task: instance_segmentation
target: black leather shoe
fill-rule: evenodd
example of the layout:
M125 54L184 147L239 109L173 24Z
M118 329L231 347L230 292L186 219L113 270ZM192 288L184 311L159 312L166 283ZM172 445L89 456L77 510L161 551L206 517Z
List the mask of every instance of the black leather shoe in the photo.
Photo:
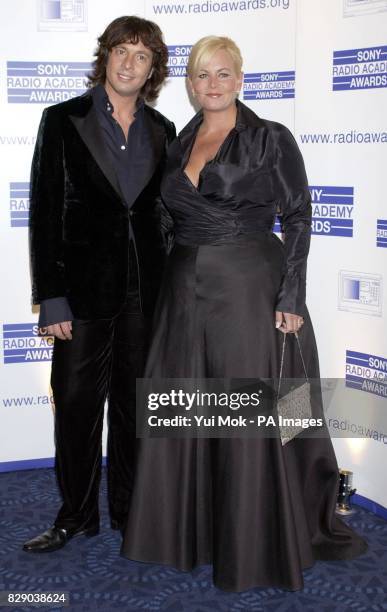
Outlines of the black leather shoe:
M41 534L36 537L31 539L24 543L23 550L27 552L41 553L46 552L52 552L61 548L64 547L71 538L78 535L84 535L87 537L93 537L99 533L99 527L95 526L77 531L68 531L64 529L53 526Z

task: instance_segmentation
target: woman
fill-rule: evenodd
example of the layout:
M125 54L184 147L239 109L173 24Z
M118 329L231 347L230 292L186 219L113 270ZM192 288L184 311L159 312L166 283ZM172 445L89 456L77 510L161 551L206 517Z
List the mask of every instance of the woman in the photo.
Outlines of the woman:
M283 334L287 334L285 374L302 378L304 373L293 331L298 332L309 377L318 378L318 360L312 326L305 305L306 262L310 238L311 204L303 162L294 138L284 125L261 119L235 98L242 84L240 51L229 38L205 37L193 47L188 64L189 86L201 109L171 145L161 194L174 223L175 244L170 254L160 298L145 376L159 378L279 378ZM302 570L318 559L350 559L366 550L365 542L334 516L339 473L330 439L294 439L283 447L279 437L262 439L147 439L140 442L134 490L121 554L135 560L169 564L186 571L200 564L213 563L215 585L225 590L240 591L257 586L277 586L293 590L303 587ZM276 211L281 213L285 234L285 245L272 233Z

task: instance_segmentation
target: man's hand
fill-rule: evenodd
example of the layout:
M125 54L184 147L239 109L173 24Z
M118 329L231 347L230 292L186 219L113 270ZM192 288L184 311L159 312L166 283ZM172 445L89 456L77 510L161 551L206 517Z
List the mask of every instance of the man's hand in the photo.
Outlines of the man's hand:
M304 322L303 318L298 315L276 311L275 316L275 325L277 329L284 333L294 333L299 331Z
M66 321L60 323L54 324L40 329L41 333L54 336L62 340L72 340L72 321Z

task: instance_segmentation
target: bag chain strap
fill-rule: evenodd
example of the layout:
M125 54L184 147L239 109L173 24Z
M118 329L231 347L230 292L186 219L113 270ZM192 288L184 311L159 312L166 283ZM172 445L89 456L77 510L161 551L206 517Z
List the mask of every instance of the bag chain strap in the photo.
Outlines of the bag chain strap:
M277 395L277 403L279 399L280 388L283 370L284 359L285 347L287 333L284 333L284 337L283 341L281 358L280 371L278 388ZM299 340L298 334L299 333L295 332L295 335L300 353L302 363L307 383L309 381L304 360L301 349L301 346Z

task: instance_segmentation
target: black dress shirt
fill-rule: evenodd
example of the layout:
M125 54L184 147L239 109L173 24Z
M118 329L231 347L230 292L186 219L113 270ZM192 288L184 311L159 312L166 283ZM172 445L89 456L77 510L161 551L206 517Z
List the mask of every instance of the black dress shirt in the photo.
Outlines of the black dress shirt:
M113 117L114 109L103 86L98 84L92 91L93 102L97 113L99 125L102 131L104 142L107 148L118 179L119 184L126 203L130 207L134 202L135 196L138 192L137 184L141 181L141 170L150 153L150 143L146 135L144 117L144 103L141 99L134 114L135 121L129 126L128 141L120 125Z

